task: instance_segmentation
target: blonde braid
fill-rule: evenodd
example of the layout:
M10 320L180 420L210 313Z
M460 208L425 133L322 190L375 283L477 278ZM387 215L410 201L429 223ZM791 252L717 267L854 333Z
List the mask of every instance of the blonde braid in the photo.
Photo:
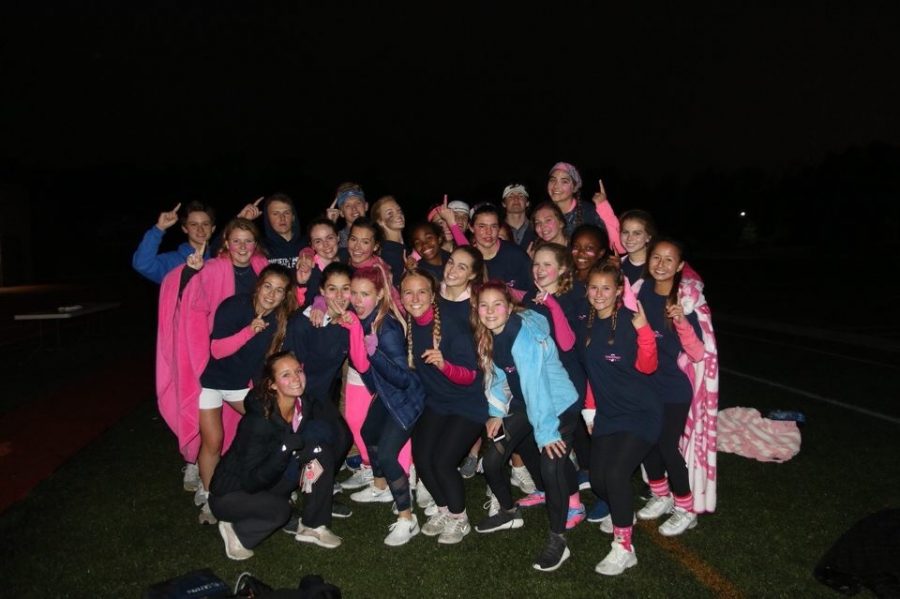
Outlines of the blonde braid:
M608 345L613 345L615 340L615 334L617 323L618 308L620 307L616 304L614 308L613 312L611 316L611 326L610 335L608 341Z
M439 349L442 337L440 311L437 302L433 299L432 303L433 313L432 333L434 349Z
M413 349L412 328L412 315L407 311L406 318L406 322L407 326L406 329L407 357L408 367L415 370Z

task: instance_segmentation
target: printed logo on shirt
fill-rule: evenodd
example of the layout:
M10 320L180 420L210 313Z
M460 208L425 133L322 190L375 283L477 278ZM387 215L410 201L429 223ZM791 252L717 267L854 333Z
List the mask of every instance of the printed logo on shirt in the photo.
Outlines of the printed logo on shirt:
M508 366L503 368L503 369L507 374L511 374L516 372L516 367L514 366Z
M612 363L617 363L615 362L621 361L622 357L620 355L613 353L609 354L604 355L604 359Z
M664 335L660 331L654 330L653 329L654 335L657 339L662 338L663 338Z

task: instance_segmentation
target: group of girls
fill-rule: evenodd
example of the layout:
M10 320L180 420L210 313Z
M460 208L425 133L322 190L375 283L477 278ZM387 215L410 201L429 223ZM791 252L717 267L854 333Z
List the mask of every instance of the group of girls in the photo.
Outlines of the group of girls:
M650 214L632 210L616 220L601 184L591 203L580 200L581 177L573 166L562 162L550 169L549 200L532 211L535 239L526 249L500 237L501 213L491 203L474 208L463 228L445 199L424 221L407 229L402 207L390 195L372 204L372 219L357 217L348 229L345 249L332 219L318 218L307 227L311 247L301 250L294 273L264 262L253 223L238 218L226 227L219 257L172 271L161 288L158 384L161 412L178 436L185 461L197 460L203 485L196 497L203 521L218 522L229 558L245 559L270 532L286 527L298 540L333 549L342 542L330 529L332 517L349 517L351 509L333 500L332 491L360 489L350 496L355 502L391 502L396 516L383 543L403 546L420 532L442 544L459 544L472 529L486 534L523 527L522 508L545 504L550 535L532 563L540 571L555 571L571 555L565 533L586 517L579 490L591 488L597 497L590 519L613 536L611 550L595 571L613 576L638 563L631 536L635 520L668 516L658 530L674 536L696 526L698 514L715 508L715 424L717 368L712 328L699 277L686 263L680 243L658 237ZM459 464L480 445L490 501L487 515L471 526ZM507 465L513 460L524 465L534 482L535 491L514 502ZM364 466L341 484L334 481L353 443L359 449ZM643 471L654 496L634 514L632 478ZM297 491L304 498L301 516L291 521L289 499ZM413 505L414 493L428 520L420 524ZM410 483L414 464L419 483Z

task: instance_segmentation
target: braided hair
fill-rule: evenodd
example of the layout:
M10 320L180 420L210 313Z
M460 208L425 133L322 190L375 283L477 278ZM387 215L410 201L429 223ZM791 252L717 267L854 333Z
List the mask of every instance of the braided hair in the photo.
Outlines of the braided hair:
M437 301L439 290L439 284L432 274L420 268L415 268L406 271L400 283L401 297L403 286L407 279L418 277L425 279L427 281L432 293L431 307L433 312L432 329L433 349L439 349L440 343L442 338L441 331L441 327L440 310ZM413 318L409 310L406 310L406 330L407 352L407 361L409 369L414 369L414 354L412 334L413 328Z

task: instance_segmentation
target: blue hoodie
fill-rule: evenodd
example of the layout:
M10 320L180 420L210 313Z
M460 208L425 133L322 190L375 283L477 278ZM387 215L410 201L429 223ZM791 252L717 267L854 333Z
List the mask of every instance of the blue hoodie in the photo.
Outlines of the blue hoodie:
M160 284L163 278L173 269L185 263L188 257L196 251L188 242L184 242L178 246L177 250L158 254L159 247L165 232L154 225L147 231L138 247L134 253L132 261L133 268L139 273L155 283ZM208 244L203 260L208 260L211 254Z
M566 371L559 360L555 341L551 337L549 324L546 318L530 309L520 313L522 324L521 330L513 343L512 352L524 397L528 419L534 430L535 440L539 448L562 439L559 433L559 416L579 400L579 396ZM508 388L505 372L494 364L491 375L485 381L490 417L502 417L506 415L511 398Z

